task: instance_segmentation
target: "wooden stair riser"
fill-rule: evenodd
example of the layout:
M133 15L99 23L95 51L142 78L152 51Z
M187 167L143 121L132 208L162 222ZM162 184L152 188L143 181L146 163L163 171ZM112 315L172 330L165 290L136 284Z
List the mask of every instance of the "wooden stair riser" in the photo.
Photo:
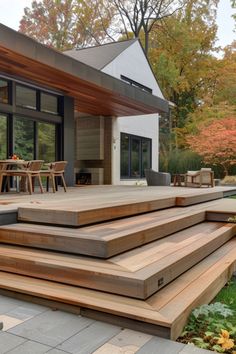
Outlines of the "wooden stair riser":
M206 193L202 195L202 194L197 195L195 194L191 195L183 196L176 197L176 201L175 205L178 206L187 206L196 204L200 203L214 200L218 199L222 199L224 197L224 193L222 192L215 191L213 192L206 192Z
M175 206L175 198L170 197L168 198L164 198L142 202L137 203L137 202L108 207L101 208L83 211L59 210L35 208L19 208L18 213L18 220L25 222L38 222L52 224L56 225L77 226L81 226L114 219L140 214L153 211L167 208Z
M208 221L212 221L227 222L229 218L235 217L236 215L236 209L235 212L216 212L212 211L206 212L206 218Z
M78 237L70 237L69 231L63 237L63 231L61 234L52 233L44 231L41 232L37 231L33 232L33 224L31 230L27 231L20 223L13 228L11 225L0 228L0 242L5 243L39 248L70 253L87 255L102 258L110 258L110 257L140 246L163 237L167 236L173 233L202 222L205 220L205 211L200 211L196 212L191 212L186 215L182 215L171 217L166 220L160 221L150 223L150 226L145 224L144 226L134 225L134 229L115 233L108 239L95 239L96 235L90 238L83 234L83 229L78 229ZM38 224L36 230L40 227Z
M207 304L211 302L224 286L231 278L234 272L235 264L229 264L227 268L223 270L219 269L218 273L214 275L217 277L201 292L196 290L195 298L190 302L188 308L186 305L185 311L180 314L175 320L171 319L172 323L172 326L170 339L175 340L179 337L182 331L188 320L188 318L191 313L193 309L204 304Z
M236 240L234 238L226 244L161 290L147 301L143 301L121 296L113 295L102 292L70 286L44 280L7 273L0 272L0 288L8 291L26 294L29 298L34 297L35 303L38 298L46 299L53 302L53 307L57 307L56 302L73 306L78 306L81 314L91 317L98 320L103 320L113 323L119 323L126 327L161 336L167 338L175 339L180 334L189 314L194 307L204 303L208 303L229 278L235 268L236 258ZM165 304L157 311L155 302L163 301L170 287L171 299L167 299ZM179 284L175 293L175 283Z
M0 228L0 242L3 243L16 245L20 245L28 247L33 247L48 250L65 252L67 253L80 254L102 258L107 258L107 244L102 240L98 240L94 239L90 240L83 237L77 238L68 236L53 235L28 231L21 231L21 224L19 224L19 230L14 230L7 228L9 227Z
M156 273L145 279L145 290L144 299L145 299L152 295L165 286L180 275L219 248L225 243L231 239L236 233L236 227L222 232L216 232L218 236L211 240L211 235L206 235L206 239L209 239L209 241L199 247L198 245L195 250L190 246L189 246L179 252L171 256L171 261L170 266ZM151 266L155 269L155 263ZM148 271L152 274L152 269ZM146 277L147 275L147 269L146 272Z
M209 234L203 234L200 241L186 246L179 251L174 253L135 272L132 272L121 268L110 262L102 264L98 263L85 264L76 262L74 265L70 260L70 255L65 256L60 256L56 254L56 259L50 252L45 258L42 252L31 251L30 249L12 248L10 246L0 247L1 254L0 261L0 269L17 274L21 274L62 283L84 287L109 292L116 294L142 299L146 299L185 271L186 271L218 248L234 236L236 227L228 226L220 228L214 232Z
M107 246L107 256L110 257L115 255L145 244L159 239L192 226L205 221L205 211L200 211L202 212L193 213L190 215L182 215L178 217L169 218L169 219L157 224L157 226L152 227L148 228L146 225L146 228L137 232L131 233L115 239L110 241Z

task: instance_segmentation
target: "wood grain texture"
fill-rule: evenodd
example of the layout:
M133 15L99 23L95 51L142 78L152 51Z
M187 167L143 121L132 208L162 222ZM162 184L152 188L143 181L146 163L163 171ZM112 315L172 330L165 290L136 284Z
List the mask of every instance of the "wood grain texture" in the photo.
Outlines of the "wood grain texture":
M236 231L236 225L206 222L194 226L161 239L114 257L112 257L108 260L101 260L94 258L61 253L52 252L16 246L4 245L0 245L0 268L6 271L59 282L79 286L100 290L141 299L145 299L167 284L211 253L235 235Z
M138 329L151 334L155 334L155 325L158 335L168 338L175 339L180 333L190 311L196 306L200 304L209 302L229 278L236 265L236 239L232 239L216 251L145 301L117 295L110 294L98 291L81 288L9 273L0 272L0 288L30 296L51 300L56 304L58 302L80 307L82 314L87 315L95 319L104 320L114 323L116 320L124 326L126 326L126 318L128 328Z
M136 247L140 246L201 222L205 221L205 211L199 210L198 211L177 209L169 209L164 212L155 212L142 215L91 226L78 228L70 228L54 226L22 223L14 224L0 227L0 241L4 243L8 243L34 247L85 255L94 256L101 258L108 258Z

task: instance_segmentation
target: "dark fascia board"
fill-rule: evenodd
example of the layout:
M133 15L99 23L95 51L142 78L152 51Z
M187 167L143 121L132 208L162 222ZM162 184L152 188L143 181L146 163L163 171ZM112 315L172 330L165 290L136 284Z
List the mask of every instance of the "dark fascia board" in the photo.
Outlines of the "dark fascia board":
M17 53L23 56L51 67L98 86L111 91L118 95L126 97L130 99L135 100L147 106L154 108L158 112L164 113L168 112L168 101L162 99L140 90L122 81L89 66L63 54L56 50L48 47L39 43L35 40L23 34L11 29L0 23L0 46Z

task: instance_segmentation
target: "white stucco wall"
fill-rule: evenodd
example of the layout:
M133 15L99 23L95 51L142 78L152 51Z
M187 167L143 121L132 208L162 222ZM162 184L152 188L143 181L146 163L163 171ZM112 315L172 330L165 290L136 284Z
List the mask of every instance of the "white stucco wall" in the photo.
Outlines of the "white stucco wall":
M158 170L158 158L159 150L158 152L159 140L159 118L158 114L149 115L113 118L112 141L112 184L144 184L146 183L145 179L141 179L137 180L133 179L120 179L120 136L121 132L135 135L152 139L152 167L154 170ZM164 98L144 53L138 40L125 50L110 63L102 69L102 71L121 80L121 75L122 75L152 89L152 94L161 98Z
M157 96L161 98L164 98L160 89L156 81L152 71L148 63L145 55L138 41L136 41L129 47L125 50L118 56L112 62L102 69L102 71L121 80L120 76L123 75L135 81L152 89L153 91L153 95Z
M149 115L135 116L129 117L125 117L113 118L112 141L112 184L118 185L125 184L133 185L138 183L142 184L146 183L145 179L120 179L120 134L121 132L135 135L152 139L152 167L154 170L158 170L158 153L159 131L159 123L158 114L153 114Z

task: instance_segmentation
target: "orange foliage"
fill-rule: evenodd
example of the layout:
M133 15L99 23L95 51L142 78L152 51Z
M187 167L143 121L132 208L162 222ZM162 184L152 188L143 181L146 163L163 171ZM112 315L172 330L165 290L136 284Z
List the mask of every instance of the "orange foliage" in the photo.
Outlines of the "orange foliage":
M187 142L192 150L202 156L205 163L210 164L217 165L221 165L224 169L226 175L227 175L230 167L231 166L236 164L236 117L227 117L227 118L211 121L208 125L204 124L199 127L198 135L189 135L187 138Z

